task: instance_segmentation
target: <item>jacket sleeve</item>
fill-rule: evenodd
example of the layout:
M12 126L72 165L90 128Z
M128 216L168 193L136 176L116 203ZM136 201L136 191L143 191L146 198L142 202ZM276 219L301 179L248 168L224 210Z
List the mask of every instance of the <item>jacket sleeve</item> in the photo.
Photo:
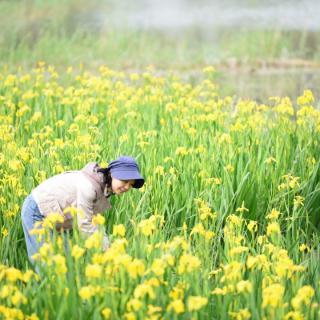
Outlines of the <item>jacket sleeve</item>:
M89 181L88 183L79 183L77 190L77 222L80 233L82 237L87 238L99 229L97 225L93 225L92 221L94 214L94 204L97 199L97 195L95 190ZM103 242L102 246L105 251L109 246L109 241L105 231L104 226L103 227Z

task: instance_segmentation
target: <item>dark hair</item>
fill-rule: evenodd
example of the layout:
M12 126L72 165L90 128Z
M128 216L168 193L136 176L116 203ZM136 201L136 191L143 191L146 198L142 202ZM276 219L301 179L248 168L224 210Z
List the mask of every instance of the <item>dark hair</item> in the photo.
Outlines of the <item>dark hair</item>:
M104 183L108 186L106 187L111 187L112 183L112 179L110 170L107 168L100 168L96 171L99 172L103 173L104 179Z

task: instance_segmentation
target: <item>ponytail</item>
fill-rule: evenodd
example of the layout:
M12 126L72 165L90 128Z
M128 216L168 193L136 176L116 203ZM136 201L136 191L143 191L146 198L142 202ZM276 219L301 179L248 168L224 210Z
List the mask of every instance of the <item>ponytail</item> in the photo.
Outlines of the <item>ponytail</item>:
M104 178L104 182L108 188L111 187L112 181L111 173L110 172L109 168L100 168L96 171L99 172L103 173Z

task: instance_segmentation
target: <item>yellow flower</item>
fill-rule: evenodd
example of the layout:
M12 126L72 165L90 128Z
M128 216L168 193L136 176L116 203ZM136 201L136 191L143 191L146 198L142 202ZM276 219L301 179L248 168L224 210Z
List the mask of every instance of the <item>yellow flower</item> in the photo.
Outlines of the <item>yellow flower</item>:
M165 254L162 258L164 259L169 266L173 266L175 262L175 257L173 255L169 254Z
M70 66L66 69L66 73L69 74L71 74L73 70L73 68L74 67Z
M217 217L217 213L211 211L211 208L205 203L200 203L200 206L198 210L200 215L200 220L205 220L210 217L211 219L215 219Z
M102 267L100 265L96 264L91 264L86 267L85 272L86 277L91 278L100 278L102 273Z
M248 213L249 209L245 208L244 203L244 202L243 200L240 208L239 206L236 210L236 212L242 212L247 211Z
M192 127L187 129L188 134L189 134L193 137L194 137L197 131L195 128Z
M243 264L237 261L231 261L230 263L223 266L224 276L221 278L221 282L231 281L235 281L240 279L243 272L244 266Z
M196 154L201 154L206 152L208 150L202 145L198 146L195 150Z
M43 225L42 223L43 228L55 229L57 223L61 223L61 225L64 221L64 219L62 215L58 212L51 212L43 221Z
M267 235L269 236L275 234L280 234L281 230L280 232L280 225L276 222L272 222L267 225Z
M213 270L209 273L209 278L213 277L220 273L221 271L222 273L222 269L221 268L217 268L219 269Z
M99 232L94 232L93 234L86 239L85 243L85 247L88 249L97 248L101 248L102 244L102 239L103 237L101 233Z
M23 168L23 165L21 161L19 160L9 160L8 165L9 163L9 168L13 170L13 171L17 171Z
M248 280L242 280L238 282L236 286L237 290L237 292L242 293L246 293L246 292L250 293L252 290L252 283Z
M225 169L230 173L234 172L234 168L231 164L227 164L229 165L225 166Z
M127 304L127 309L129 312L132 311L138 311L140 310L142 306L142 302L140 300L133 298L129 300Z
M98 214L94 216L92 220L92 224L95 225L104 225L105 221L105 218L100 214Z
M305 244L301 244L299 247L299 251L302 252L310 252L311 250L309 246Z
M162 312L162 308L158 306L154 306L150 304L148 304L148 309L147 314L150 316L155 314L156 313Z
M131 277L135 279L136 278L139 276L143 276L143 275L145 271L145 266L142 260L138 259L134 259L133 261L126 266L127 270Z
M230 319L239 320L247 320L251 319L251 314L248 309L241 309L237 312L231 312L231 311L228 313L230 317Z
M6 278L11 282L16 282L17 280L21 280L23 278L22 273L20 270L13 267L9 267L11 268L7 268L5 274L6 274Z
M52 244L48 243L45 243L40 247L39 252L39 253L42 258L44 258L48 257L49 254L52 254L52 249L53 251ZM59 239L61 239L60 237Z
M304 90L304 91L303 95L298 97L297 100L298 105L302 106L307 105L309 105L313 103L314 102L314 98L313 94L311 90Z
M177 108L177 106L173 103L169 102L171 103L167 103L165 106L166 113L167 112L171 112Z
M231 136L228 134L224 133L219 137L218 142L219 144L228 143L226 144L231 144L232 142Z
M9 286L7 285L3 285L0 291L0 298L4 299L10 296L12 293L14 289L14 287L10 285Z
M278 189L279 191L283 190L287 188L287 184L283 183L282 182L279 186L278 184Z
M151 285L146 283L141 283L135 288L134 293L134 297L138 299L141 298L145 297L143 296L148 296L152 299L155 299L156 296L154 291Z
M198 174L198 176L202 178L206 178L208 176L208 172L205 170L201 170Z
M232 256L244 253L244 252L248 252L249 250L249 248L245 246L237 246L230 249L230 256Z
M38 275L34 272L32 270L28 270L23 274L22 278L22 282L23 281L26 283L28 283L32 277L36 280L38 280Z
M215 72L215 68L212 66L208 66L202 69L203 74L204 73L206 73L210 74Z
M198 223L200 224L195 225L192 230L190 234L190 235L197 234L203 235L205 234L205 230L203 225L201 224L203 223Z
M65 125L65 121L63 120L58 120L55 124L56 126L61 128L62 127Z
M187 148L185 147L178 147L175 152L176 155L180 155L184 156L188 154Z
M124 314L124 318L127 320L136 320L137 318L135 314L136 313L130 312Z
M155 259L152 264L151 269L154 274L158 276L162 276L164 274L166 266L166 263L161 259Z
M257 221L253 221L251 220L247 226L248 230L252 233L257 232L258 228Z
M305 319L304 315L297 311L291 311L289 312L285 315L283 319L286 320L305 320Z
M182 300L180 299L175 299L177 300L173 300L169 305L168 304L167 311L173 311L177 314L180 314L184 312L185 310L184 304Z
M276 163L277 162L275 158L271 157L270 157L266 159L265 162L267 164Z
M180 287L179 287L179 285L175 287L170 291L169 296L171 298L174 300L183 299L184 295L184 288Z
M111 319L111 316L112 312L110 308L104 308L101 312L102 314L104 319L106 320Z
M124 134L119 137L119 142L121 143L125 142L129 140L129 136L126 134Z
M304 206L303 200L304 202L304 197L300 196L296 195L298 196L295 196L294 201L294 205L295 207Z
M85 251L86 250L77 245L74 245L72 249L72 255L76 260L79 259L84 253Z
M160 282L157 278L154 277L150 278L151 279L145 281L145 284L150 286L153 287L158 287L160 286ZM162 283L162 284L166 286L166 284L163 280Z
M210 231L206 231L204 236L206 240L211 240L215 235L215 233L214 232L209 230Z
M14 308L8 308L2 305L0 305L0 314L2 314L4 315L4 319L15 319L22 320L24 319L24 315L20 309Z
M303 303L305 306L309 306L312 298L314 296L315 292L315 291L311 286L307 285L299 289L295 297L291 300L291 304L292 306L295 310L299 310Z
M118 224L120 225L114 225L113 228L113 235L115 236L119 235L120 237L124 237L125 235L126 230L124 225L122 224Z
M53 255L52 259L55 263L55 270L57 274L65 274L67 272L66 261L65 257L59 254L58 254L54 256Z
M40 112L34 112L34 113L30 120L32 122L36 122L42 118L42 113Z
M276 210L278 209L273 208L270 213L266 216L266 218L271 220L272 219L278 219L279 215L281 214L280 211Z
M283 178L284 178L286 182L285 185L287 187L291 187L289 188L293 189L298 186L299 188L300 184L299 182L300 178L301 177L296 177L290 174L286 174L288 175L284 175Z
M135 73L131 73L133 74L130 74L130 77L131 81L135 81L139 80L140 77L139 74Z
M188 254L183 254L180 258L179 262L178 271L179 274L185 273L189 273L199 268L201 264L201 261L195 256Z
M18 290L16 290L14 294L11 298L12 303L16 306L22 304L26 304L27 302L27 298Z
M246 263L248 269L258 268L259 269L268 268L269 264L268 260L266 256L262 254L263 255L258 255L254 257L253 256L249 256Z
M227 221L230 222L231 225L237 226L241 226L243 221L244 220L240 217L234 214L232 214L227 217Z
M191 313L193 311L197 311L200 310L202 307L206 306L208 302L208 298L199 296L189 296L187 306L188 304L188 309Z
M95 291L93 287L91 286L85 286L81 288L79 292L79 296L80 296L82 300L87 300L91 298L91 297L95 295Z
M225 295L229 292L228 291L227 287L224 286L223 288L216 288L210 292L212 293L210 294L217 295Z
M292 115L294 114L294 110L290 98L286 97L283 97L274 108L275 109L273 110L281 115Z
M160 175L160 176L164 175L164 167L162 166L157 166L154 171L154 173Z
M153 231L157 230L156 229L156 226L154 221L153 220L149 218L150 219L145 219L141 221L138 225L139 229L143 235L148 236L152 235Z
M271 285L265 288L263 288L262 295L262 307L265 308L269 307L274 308L275 308L281 305L284 293L284 288L282 285L278 284L271 284Z

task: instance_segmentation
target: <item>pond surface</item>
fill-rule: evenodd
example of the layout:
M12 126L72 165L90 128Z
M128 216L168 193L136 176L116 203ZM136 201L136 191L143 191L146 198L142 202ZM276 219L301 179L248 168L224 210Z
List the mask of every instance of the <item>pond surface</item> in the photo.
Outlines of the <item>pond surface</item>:
M111 25L120 27L127 26L134 30L154 30L173 35L178 37L193 28L202 39L215 39L215 34L220 34L225 30L262 30L276 30L312 34L320 31L320 0L229 0L225 1L209 0L200 0L196 1L188 0L137 0L133 1L108 1L109 9L100 11L93 15L96 23L107 28ZM218 69L219 76L215 79L222 93L256 100L264 102L271 96L288 96L295 100L306 89L311 89L317 97L320 86L320 68L315 62L315 66L298 68L291 68L275 67L252 70L240 70L236 68ZM187 74L191 81L199 76L199 70Z
M225 66L220 62L229 58L224 47L219 42L219 37L229 44L228 34L239 34L241 30L262 31L258 34L259 40L264 31L294 33L294 43L306 38L310 39L297 44L297 49L307 49L311 52L320 52L320 0L205 0L137 0L133 1L125 0L93 0L88 8L70 7L70 13L67 17L67 23L74 32L80 27L102 35L110 29L119 31L127 29L136 31L139 37L139 31L155 32L154 41L157 41L156 35L162 34L176 41L183 41L185 34L191 34L190 41L193 49L205 42L218 51L217 57L213 54L206 60L211 62L217 61L217 73L216 82L220 87L220 93L234 96L253 99L263 102L270 96L288 96L294 99L302 93L304 89L312 89L316 98L320 99L318 92L320 87L320 62L314 61L308 67L295 65L287 66L281 62L277 65L240 68L232 65ZM259 47L259 42L254 37L242 42L240 37L239 43L235 44L236 48L243 47L237 58L246 60L245 54L249 50L248 46ZM201 66L193 71L185 71L183 77L196 83L201 77ZM290 49L288 57L294 57L298 56L294 50ZM266 44L268 48L273 45L272 40ZM259 59L260 50L253 58ZM130 42L130 38L124 38L124 41ZM286 49L282 44L282 39L280 45L282 49ZM161 55L161 49L155 53ZM124 42L124 50L127 48Z
M192 26L202 28L203 32L211 31L216 27L245 27L269 29L294 30L303 30L316 31L320 30L320 1L316 0L230 0L223 1L213 0L138 0L132 1L124 0L122 1L107 1L108 9L97 12L95 16L95 22L102 24L111 24L120 26L126 24L135 29L151 29L149 28L164 30L181 29Z

